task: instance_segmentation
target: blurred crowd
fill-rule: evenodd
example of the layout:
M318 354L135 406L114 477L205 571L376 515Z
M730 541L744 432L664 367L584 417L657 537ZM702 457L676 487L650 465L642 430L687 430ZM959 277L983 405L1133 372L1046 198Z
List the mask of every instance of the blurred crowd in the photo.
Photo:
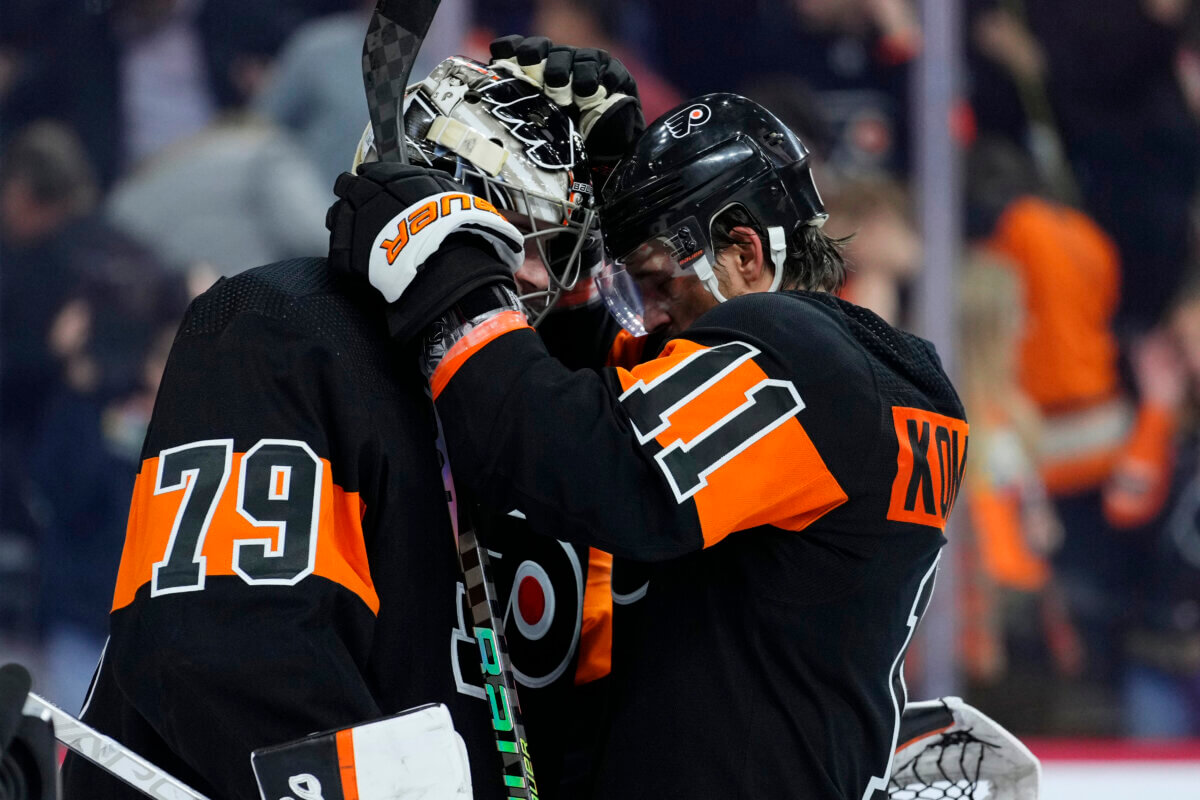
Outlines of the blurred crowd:
M960 661L966 697L1018 733L1200 737L1200 2L1192 0L963 0L964 82L950 125L963 155L965 240L957 276L958 382L972 425L967 487L954 532L960 613ZM66 707L78 708L101 648L139 451L167 351L185 303L221 276L286 257L324 254L332 181L348 164L367 118L360 71L361 44L371 3L351 0L5 0L0 39L0 652L27 646L40 663L41 690ZM812 149L834 236L852 235L845 297L920 333L912 299L924 256L911 193L912 77L924 43L915 0L491 0L444 0L415 74L455 51L485 60L492 37L519 31L611 50L635 73L648 120L703 91L737 90L773 109Z

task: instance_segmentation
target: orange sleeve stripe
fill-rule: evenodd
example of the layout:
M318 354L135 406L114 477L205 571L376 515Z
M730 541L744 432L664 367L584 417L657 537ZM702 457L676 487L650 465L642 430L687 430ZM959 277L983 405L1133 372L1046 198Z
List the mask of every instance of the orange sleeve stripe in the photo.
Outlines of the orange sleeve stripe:
M359 796L353 740L353 728L336 731L335 740L341 783L343 800L358 800Z
M611 582L612 578L613 555L590 547L587 578L585 588L579 659L574 682L578 686L607 676L611 671L613 602Z
M647 337L636 337L622 328L615 338L606 357L606 366L632 368L640 361L644 352Z
M1140 408L1134 430L1104 492L1104 509L1106 518L1114 527L1123 528L1135 527L1149 522L1160 512L1169 494L1173 463L1172 443L1176 422L1176 414L1170 409L1146 403Z
M848 500L847 495L832 474L798 419L793 415L705 476L706 484L693 495L706 548L716 544L733 532L767 524L799 532ZM750 358L670 415L668 427L655 438L664 448L678 440L690 442L745 403L750 391L769 378L759 365ZM628 370L618 369L618 378L626 391L640 380L648 383L699 350L708 349L688 340L679 339L670 341L660 357Z
M358 492L347 492L333 483L330 462L321 458L323 466L320 505L313 574L324 577L354 592L374 613L378 613L379 601L370 573L362 525L365 506ZM186 493L185 489L154 494L159 458L146 459L136 480L112 609L116 611L132 603L139 588L152 580L154 564L164 559L175 519ZM274 529L254 526L237 511L239 479L244 453L234 453L231 474L218 501L202 545L206 576L236 575L233 566L234 541L279 536Z
M640 380L648 383L669 370L678 366L680 362L697 351L707 349L699 344L683 339L674 339L667 343L658 357L645 363L632 365L613 364L616 368L623 391L626 391ZM613 353L623 346L619 343L626 341L619 333L608 358L613 359ZM638 341L629 334L628 339Z
M524 315L518 311L512 310L502 312L480 324L452 346L435 369L431 382L433 398L436 401L451 379L469 358L489 343L500 336L512 331L530 327Z

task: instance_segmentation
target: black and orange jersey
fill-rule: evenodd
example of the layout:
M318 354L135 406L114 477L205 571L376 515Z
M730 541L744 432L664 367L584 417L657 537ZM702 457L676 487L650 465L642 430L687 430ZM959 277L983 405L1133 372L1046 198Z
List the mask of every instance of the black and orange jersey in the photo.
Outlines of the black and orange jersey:
M488 514L476 509L473 522L490 554L490 576L497 592L523 719L541 800L574 800L581 796L578 787L589 784L600 738L594 720L603 713L609 692L613 607L610 583L612 556L595 549L533 534L517 508L507 514ZM454 634L453 661L462 675L478 675L479 645L465 621L472 619L464 605L462 624ZM487 702L482 686L472 686L465 690Z
M658 334L637 338L619 326L601 301L555 311L546 316L537 327L549 354L571 369L592 368L604 365L630 367L659 352L665 343Z
M968 432L961 405L929 343L891 328L870 312L821 293L786 292L741 296L712 309L656 357L632 368L569 369L552 357L517 312L505 312L482 324L451 349L431 380L457 476L488 506L522 508L534 530L613 553L614 636L612 713L595 798L807 797L861 800L883 794L903 703L902 657L929 597L946 519L962 480Z
M492 559L493 580L500 595L505 596L505 628L542 798L573 800L585 796L594 770L595 752L602 730L595 722L604 715L610 688L613 606L611 583L613 557L600 550L531 533L519 506L505 514L488 514L478 509L476 524L484 531ZM603 363L617 353L640 352L645 339L630 341L601 304L593 302L556 310L544 319L537 330L548 350L566 364L575 367ZM459 641L461 659L473 659L478 645L464 636Z
M383 320L383 304L373 291L345 285L328 274L322 259L302 259L252 270L218 284L191 304L173 346L143 451L112 608L111 636L82 718L211 797L258 799L249 759L250 751L432 702L446 703L471 755L475 798L506 798L480 674L478 644L472 639L435 445L436 426L426 384L411 355L390 342ZM539 538L537 553L499 542L497 589L526 589L527 601L508 622L519 641L512 642L535 695L572 685L578 665L583 608L597 600L585 577L607 566ZM67 798L134 798L137 793L73 755L64 765Z

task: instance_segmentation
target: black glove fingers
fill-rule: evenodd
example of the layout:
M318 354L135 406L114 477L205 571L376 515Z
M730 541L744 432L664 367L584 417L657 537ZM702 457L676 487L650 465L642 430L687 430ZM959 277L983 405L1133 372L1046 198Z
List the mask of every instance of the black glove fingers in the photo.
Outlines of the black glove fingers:
M503 37L497 38L490 43L490 51L493 60L510 59L515 57L520 43L524 41L525 37L521 35L510 35Z
M546 59L552 44L548 38L541 36L527 37L517 46L516 55L518 64L524 67L535 65Z
M349 258L354 246L354 236L356 211L344 201L340 201L332 206L327 215L327 227L330 231L330 249L329 253L331 264L334 268L349 271Z
M451 191L466 191L461 185L443 173L431 171L425 167L413 164L402 164L398 162L370 162L360 166L359 171L360 180L351 185L348 199L357 207L380 191L385 191L399 199L425 196ZM340 177L339 182L344 183Z
M601 74L601 65L598 57L599 51L591 48L576 50L573 67L574 93L579 97L588 97L596 93L600 86Z
M342 172L337 178L334 185L333 190L336 196L340 198L344 197L349 188L355 180L355 176L348 172Z
M438 193L453 192L465 192L465 186L447 176L441 175L434 175L433 177L438 187L435 191Z
M406 176L389 183L385 189L398 200L405 201L414 197L426 197L457 189L452 188L448 189L447 184L454 188L454 183L448 181L444 183L429 174L424 174ZM457 190L462 191L461 186Z
M635 82L625 66L621 62L614 59L609 62L603 77L603 84L610 94L622 93L637 97L637 92Z
M332 232L334 227L334 221L341 205L340 199L328 208L325 220L325 229Z
M418 176L406 180L418 180L422 182L414 185L423 196L427 196L449 192L466 193L466 188L459 182L443 173L432 171L427 171ZM402 195L406 197L417 196L414 192L406 186Z
M556 46L549 51L544 72L544 82L547 87L556 88L564 87L571 81L574 52L572 48Z
M348 188L340 195L347 204L356 209L361 208L383 190L383 186L373 181L367 180L357 180L350 184Z
M395 180L410 176L426 174L424 168L416 165L404 164L398 161L376 161L359 164L358 173L361 177L378 184L383 185Z

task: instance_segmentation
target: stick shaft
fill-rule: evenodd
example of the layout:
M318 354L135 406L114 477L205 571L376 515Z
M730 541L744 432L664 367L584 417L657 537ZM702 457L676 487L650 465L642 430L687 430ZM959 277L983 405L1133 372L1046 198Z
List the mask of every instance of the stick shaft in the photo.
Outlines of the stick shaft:
M537 792L517 694L516 682L505 642L503 623L489 571L489 558L470 519L470 503L456 493L439 420L437 447L442 461L444 488L457 543L466 593L471 609L476 639L480 647L485 691L491 708L493 730L503 765L503 780L510 799L537 800ZM377 0L363 45L362 70L376 151L380 160L407 163L403 125L403 98L416 56L441 0Z
M148 796L162 800L209 800L206 795L201 794L113 739L97 731L34 693L30 691L22 713L51 721L53 725L55 738L74 752Z
M466 595L472 619L473 631L480 649L484 686L491 712L493 731L503 766L503 779L510 799L537 800L538 794L519 702L516 681L506 643L503 619L491 575L489 555L471 520L469 500L456 491L439 419L438 447L447 502L454 527Z
M441 0L377 0L363 44L362 61L363 80L376 149L380 160L407 163L407 155L404 148L403 109L404 93L419 50Z

